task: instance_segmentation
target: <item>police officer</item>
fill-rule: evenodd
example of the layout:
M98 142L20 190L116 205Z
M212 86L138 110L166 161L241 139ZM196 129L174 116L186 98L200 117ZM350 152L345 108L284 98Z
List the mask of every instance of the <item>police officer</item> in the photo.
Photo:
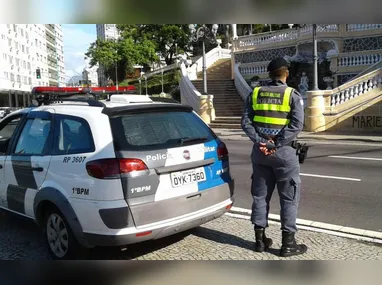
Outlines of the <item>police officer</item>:
M300 195L300 167L296 150L292 147L292 143L303 128L304 116L303 101L301 95L295 90L286 85L286 81L289 74L287 61L282 58L278 58L271 61L268 67L269 76L271 81L267 86L254 88L246 100L242 120L242 128L247 135L254 143L251 156L253 170L251 191L253 200L251 220L254 226L256 240L255 251L262 252L272 246L272 239L266 237L265 230L268 225L269 204L276 185L279 192L281 211L282 246L280 250L280 256L284 257L302 254L307 251L307 246L303 244L297 244L295 240L297 211Z

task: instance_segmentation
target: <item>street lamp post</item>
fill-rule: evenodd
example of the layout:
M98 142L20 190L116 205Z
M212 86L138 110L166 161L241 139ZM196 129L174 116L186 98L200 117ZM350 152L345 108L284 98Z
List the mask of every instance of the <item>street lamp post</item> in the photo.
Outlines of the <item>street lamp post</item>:
M146 95L148 95L147 86L147 76L144 76L145 82Z
M194 24L190 24L189 27L191 34L190 38L192 42L197 42L200 40L202 41L203 59L203 66L202 68L203 72L203 76L204 90L203 94L207 96L207 77L206 64L205 47L205 43L208 42L212 44L216 44L216 35L218 27L218 25L213 23L212 30L208 28L203 24L200 28L196 29L196 25Z
M314 70L313 91L319 90L318 85L318 59L317 40L317 24L313 24L313 66Z
M313 86L312 91L316 91L319 90L318 85L318 57L317 38L317 24L313 24ZM302 24L304 25L298 25L299 28L306 26L306 24ZM288 24L290 28L292 24Z
M163 76L164 72L162 67L161 71L162 81L161 79L162 86L162 90L161 95L165 94L164 93L164 76L163 78L164 74Z

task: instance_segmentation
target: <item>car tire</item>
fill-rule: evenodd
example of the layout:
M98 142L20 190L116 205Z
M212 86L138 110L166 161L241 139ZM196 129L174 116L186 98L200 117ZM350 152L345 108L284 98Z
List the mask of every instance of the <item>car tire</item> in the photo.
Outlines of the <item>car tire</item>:
M85 259L87 258L88 250L79 244L64 216L56 207L51 206L45 213L44 224L44 235L47 246L52 259L57 260L64 260Z

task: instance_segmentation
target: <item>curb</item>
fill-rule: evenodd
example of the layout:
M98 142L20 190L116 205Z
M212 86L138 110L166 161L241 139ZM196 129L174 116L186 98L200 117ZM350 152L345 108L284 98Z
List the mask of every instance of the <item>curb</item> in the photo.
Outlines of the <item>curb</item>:
M300 136L302 137L298 137L298 139L303 140L316 140L335 141L346 141L353 142L351 141L362 142L367 142L378 143L382 143L382 139L380 140L369 139L363 138L357 138L353 137L349 138L332 138L316 136Z
M377 143L382 144L382 140L365 139L359 138L329 138L325 137L309 136L302 136L297 138L298 140L305 141L310 141L315 140L320 141L324 141L331 142L329 141L342 142L358 142L373 143ZM215 132L217 136L218 136L223 139L228 140L250 140L249 138L242 134L224 134L217 133Z
M297 224L298 228L310 231L320 232L342 237L370 242L375 243L382 244L382 232L379 232L343 226L324 223L301 219L297 219ZM250 220L251 210L236 207L232 207L226 215L236 218L245 219ZM280 225L280 216L273 214L269 214L269 224L275 224Z

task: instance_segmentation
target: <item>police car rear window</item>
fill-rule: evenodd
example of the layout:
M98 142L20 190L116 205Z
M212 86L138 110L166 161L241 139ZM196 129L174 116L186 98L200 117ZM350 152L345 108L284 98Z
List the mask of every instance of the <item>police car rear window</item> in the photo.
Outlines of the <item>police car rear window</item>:
M127 115L111 118L111 124L114 140L114 144L117 151L129 151L134 150L138 151L151 150L179 147L185 145L204 143L215 139L214 135L211 131L200 118L191 112L158 112L154 113L144 113Z

